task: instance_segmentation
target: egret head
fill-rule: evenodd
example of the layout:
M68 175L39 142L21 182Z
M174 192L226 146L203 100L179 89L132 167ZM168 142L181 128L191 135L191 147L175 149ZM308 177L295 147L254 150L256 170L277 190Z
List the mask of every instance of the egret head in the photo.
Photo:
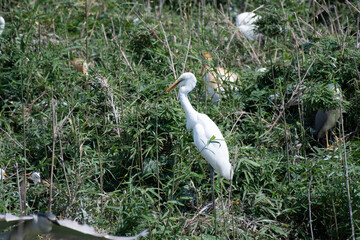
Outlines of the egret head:
M30 178L34 183L35 184L40 183L41 181L41 177L39 172L33 172L30 177Z
M0 180L5 180L6 179L7 175L4 170L0 168Z
M194 87L195 88L197 80L193 73L187 72L185 73L184 73L166 90L167 94L169 92L177 86L179 85L180 87L180 91L183 91L187 93L191 91Z

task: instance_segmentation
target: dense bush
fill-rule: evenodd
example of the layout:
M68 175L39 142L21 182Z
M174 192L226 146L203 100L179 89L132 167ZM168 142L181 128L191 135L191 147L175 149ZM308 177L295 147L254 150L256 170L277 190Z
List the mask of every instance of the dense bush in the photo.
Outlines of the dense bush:
M6 170L9 179L0 182L0 212L26 213L51 211L58 215L89 223L115 234L131 234L147 228L151 231L149 239L181 238L186 239L310 239L351 239L348 193L351 201L355 235L360 236L360 187L359 140L360 96L357 9L346 1L243 1L248 4L233 4L229 1L69 1L5 1L0 4L0 12L6 21L6 28L0 39L0 167ZM186 117L175 92L165 94L166 89L183 71L192 71L196 76L199 84L189 96L192 104L200 112L206 113L218 125L227 141L235 173L232 182L216 177L217 214L201 211L211 198L208 165L194 147L191 132L186 131ZM237 92L228 87L216 105L206 96L201 74L204 63L204 53L210 53L213 59L211 67L222 66L238 74ZM329 134L333 150L326 149L323 141L318 142L313 132L315 111L336 108L341 104L343 125L335 126L334 132L342 141ZM246 40L233 24L236 13L255 10L262 18L256 23L262 39L252 42ZM25 173L39 170L43 179L50 182L53 167L53 189L46 183L35 185L25 177ZM74 58L85 58L89 66L88 75L77 72L71 63ZM335 82L341 87L343 96L341 102L334 100L334 95L326 86ZM20 208L18 180L26 190L26 204Z

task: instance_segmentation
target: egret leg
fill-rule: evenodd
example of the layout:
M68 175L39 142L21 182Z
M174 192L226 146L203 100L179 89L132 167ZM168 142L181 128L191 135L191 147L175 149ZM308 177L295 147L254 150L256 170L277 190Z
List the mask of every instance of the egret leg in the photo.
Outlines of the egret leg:
M212 204L214 210L215 208L215 204L214 189L214 169L210 164L210 176L211 180L212 192Z
M215 237L217 234L217 220L216 211L215 202L214 191L215 193L214 188L214 169L209 163L210 167L210 174L212 189L212 202L214 217L214 223Z
M329 148L328 137L328 131L325 132L326 138L326 142L327 150Z

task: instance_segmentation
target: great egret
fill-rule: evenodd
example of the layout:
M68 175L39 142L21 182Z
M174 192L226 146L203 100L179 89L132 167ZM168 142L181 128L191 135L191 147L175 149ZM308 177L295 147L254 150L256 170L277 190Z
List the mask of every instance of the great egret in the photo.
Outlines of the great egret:
M32 172L29 179L31 179L34 183L35 185L39 183L41 183L41 179L40 174L39 172Z
M205 74L203 78L205 82L207 90L210 95L213 102L218 102L220 99L220 93L226 91L223 87L224 83L228 82L230 83L234 83L238 80L238 75L221 67L216 67L212 68L206 63L203 68L202 71L202 76L205 71ZM211 62L212 60L210 54L206 53L204 56L206 61Z
M5 28L5 21L3 17L1 15L0 18L0 36L2 34Z
M236 21L236 25L242 34L249 40L255 40L259 38L260 34L259 35L256 31L257 27L254 23L259 19L260 19L260 16L257 16L255 13L251 12L245 12L238 15L237 14Z
M328 131L336 125L336 123L340 117L340 108L334 108L336 109L331 109L324 112L325 111L318 110L315 117L315 130L317 134L317 139L319 140L325 133L326 139L326 144L327 148L329 148L328 137ZM327 87L335 92L335 100L340 100L341 96L341 92L340 87L337 83L335 88L334 84L329 84Z
M96 240L104 239L123 240L129 240L136 239L142 236L146 236L148 233L147 229L134 236L127 237L110 235L96 232L93 227L86 224L82 225L74 221L66 219L58 220L54 214L48 213L45 214L41 213L34 214L27 216L15 216L7 212L5 215L0 214L0 231L12 226L18 225L17 226L6 232L0 234L0 239L5 240L14 240L33 239L38 235L44 235L47 239L49 238L55 240L75 240L79 239Z
M1 167L0 170L0 180L5 180L7 176L6 171L5 173L5 169L4 171Z
M195 110L188 99L188 93L194 89L197 81L193 73L187 72L181 75L165 92L169 92L178 85L180 86L179 95L181 104L185 112L187 120L186 125L187 130L193 130L193 139L196 146L201 155L205 158L210 165L210 171L212 186L212 196L213 206L215 209L214 200L214 179L213 172L214 170L226 179L231 180L233 176L233 169L230 163L228 148L223 136L216 124L205 114L200 113Z

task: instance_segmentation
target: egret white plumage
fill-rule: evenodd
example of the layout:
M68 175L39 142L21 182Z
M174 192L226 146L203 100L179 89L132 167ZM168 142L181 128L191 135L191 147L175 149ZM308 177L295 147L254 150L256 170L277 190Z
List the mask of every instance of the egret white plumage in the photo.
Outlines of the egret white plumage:
M5 169L4 171L1 167L0 170L0 180L5 180L7 176L6 171L5 173Z
M2 34L5 28L5 20L1 15L0 17L0 36Z
M34 183L35 185L39 183L41 183L41 177L39 172L32 172L30 176L30 178Z
M127 237L104 234L96 232L93 227L86 224L82 225L74 221L65 219L63 220L58 220L54 214L48 213L45 214L41 213L34 214L27 216L15 216L7 212L4 216L0 214L0 231L12 226L18 225L17 226L6 232L0 234L0 239L7 240L14 240L33 239L38 235L43 235L47 238L55 240L76 240L80 239L95 240L105 239L122 240L129 240L136 239L142 236L146 236L148 233L147 229L134 236Z
M332 129L336 124L336 123L340 117L340 108L336 108L325 111L318 110L315 117L315 130L317 134L317 138L318 140L323 137L324 133L326 137L326 144L327 148L329 148L328 137L328 131ZM340 87L337 83L335 87L334 84L329 84L327 87L335 92L335 100L340 100L341 96L341 92Z
M201 155L205 158L210 165L211 177L213 186L213 169L226 179L231 180L233 176L233 169L230 163L228 148L224 138L221 132L217 126L207 115L196 111L191 104L188 98L188 93L194 89L197 81L193 73L185 72L165 91L168 92L179 85L180 86L179 95L181 104L185 112L187 120L186 125L187 130L193 130L193 139L196 146ZM214 202L214 190L212 197L213 202L213 206L215 209Z
M218 102L220 99L220 93L225 91L224 87L223 87L226 83L226 82L230 83L234 83L238 80L238 75L221 67L216 67L212 68L206 63L203 68L202 71L202 76L205 71L205 74L203 78L205 82L207 90L213 102ZM206 53L204 56L206 61L211 62L212 60L210 54ZM235 90L237 90L236 87Z
M259 19L260 19L260 16L257 16L255 13L251 12L245 12L238 15L237 14L236 21L236 25L242 34L249 40L255 40L259 38L260 34L259 35L256 31L257 27L254 23Z

